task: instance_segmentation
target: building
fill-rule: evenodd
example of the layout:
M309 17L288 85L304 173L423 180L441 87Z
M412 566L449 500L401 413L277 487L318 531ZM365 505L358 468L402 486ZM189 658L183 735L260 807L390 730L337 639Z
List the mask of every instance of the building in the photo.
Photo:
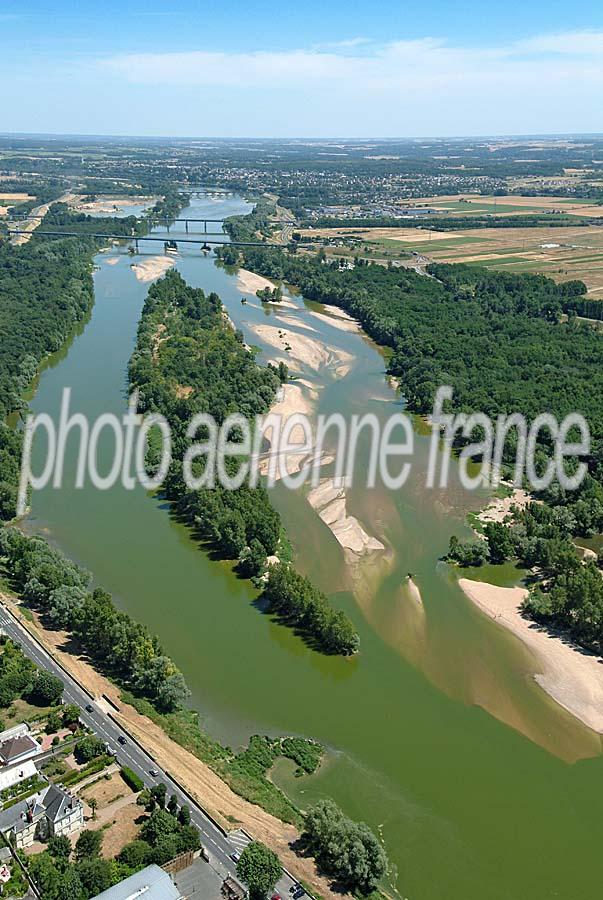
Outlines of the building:
M60 785L51 784L43 793L41 804L44 810L44 817L48 828L49 836L60 835L70 835L82 828L84 823L84 807L82 801L67 791Z
M4 799L2 796L2 792L11 788L29 779L35 779L38 774L38 772L34 761L30 759L22 763L18 763L14 765L0 768L0 799Z
M0 744L0 765L4 766L16 764L32 758L42 752L39 744L29 733L28 726L22 725L3 733L0 738L4 737Z
M92 900L141 900L183 900L182 896L169 875L157 865L151 865L127 878L93 898Z
M0 831L20 850L32 845L36 838L46 839L54 835L70 835L82 828L84 821L84 810L83 803L59 785L48 785L35 795L0 812Z

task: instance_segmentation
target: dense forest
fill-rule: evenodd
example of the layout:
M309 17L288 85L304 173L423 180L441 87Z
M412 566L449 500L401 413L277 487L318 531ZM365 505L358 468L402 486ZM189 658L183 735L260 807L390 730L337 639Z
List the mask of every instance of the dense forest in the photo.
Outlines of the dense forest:
M50 242L32 241L21 247L14 247L7 243L0 246L0 324L3 337L0 347L0 519L9 520L14 516L21 454L21 434L4 424L8 414L26 408L21 396L35 376L43 358L61 347L77 323L85 318L93 303L92 265L91 261L94 245L90 240L61 239Z
M492 272L478 266L433 264L428 267L429 278L405 268L379 266L358 260L353 269L340 270L338 262L274 249L247 248L241 258L246 267L268 277L293 284L309 299L338 305L358 319L371 337L391 349L388 371L399 378L408 408L419 413L430 413L438 386L449 384L455 389L450 412L483 412L494 419L500 414L523 413L529 421L546 411L560 419L572 412L581 412L589 423L592 439L587 475L578 490L566 493L555 484L531 508L493 536L464 545L454 539L449 558L465 565L513 558L544 576L536 579L525 610L542 622L564 626L580 643L599 651L603 646L603 581L593 562L584 565L573 539L603 533L603 335L571 314L585 304L585 285L576 281L558 284L543 276ZM550 451L550 436L544 431L537 446L536 465L544 465ZM518 435L511 430L502 461L514 461Z
M244 483L235 491L220 486L191 490L185 484L181 464L190 441L186 436L187 426L196 413L209 413L219 425L229 414L239 413L249 419L267 412L280 385L279 371L271 366L261 367L225 315L219 297L188 286L176 271L171 270L149 290L139 327L137 345L130 364L130 386L139 390L140 409L161 412L171 424L174 460L165 483L166 496L174 503L174 512L195 529L199 537L223 557L237 560L242 575L266 580L265 595L275 613L327 653L354 653L359 640L348 617L332 609L325 596L300 576L283 577L282 570L291 568L286 564L266 567L268 557L287 555L287 546L279 515L271 505L265 488ZM235 457L229 461L235 470L239 469Z

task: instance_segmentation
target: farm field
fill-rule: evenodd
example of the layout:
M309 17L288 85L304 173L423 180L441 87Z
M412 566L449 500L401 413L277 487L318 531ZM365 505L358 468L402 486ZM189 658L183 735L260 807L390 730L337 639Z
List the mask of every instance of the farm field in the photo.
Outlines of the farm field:
M454 215L494 214L498 215L540 213L561 210L567 214L589 217L596 216L603 216L603 207L586 200L548 196L524 196L520 195L492 196L483 196L475 194L461 194L419 198L410 202L412 206L425 206L436 209L445 210Z
M584 281L591 296L603 298L603 228L598 226L582 227L564 227L475 229L457 232L426 232L419 228L345 229L318 229L302 232L308 236L341 239L342 245L326 247L327 253L337 256L353 256L357 254L379 261L416 265L418 255L425 261L475 264L507 271L541 273L559 281L578 279ZM347 238L354 238L355 245L347 247L342 243Z

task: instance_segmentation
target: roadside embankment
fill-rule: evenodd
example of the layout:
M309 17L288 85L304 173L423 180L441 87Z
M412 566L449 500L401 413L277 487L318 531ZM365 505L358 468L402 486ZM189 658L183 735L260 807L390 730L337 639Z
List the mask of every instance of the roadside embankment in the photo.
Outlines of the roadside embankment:
M2 592L0 600L61 666L94 698L108 698L114 709L112 713L118 722L156 761L176 781L183 787L225 831L241 827L275 851L282 863L297 879L306 881L317 894L333 900L341 900L342 895L332 892L328 879L318 874L313 859L298 857L290 847L299 837L299 833L294 826L286 824L233 792L208 765L167 736L161 727L122 700L119 688L93 668L85 658L65 649L73 646L68 633L43 629L36 613L31 620L23 615L22 609L13 596Z

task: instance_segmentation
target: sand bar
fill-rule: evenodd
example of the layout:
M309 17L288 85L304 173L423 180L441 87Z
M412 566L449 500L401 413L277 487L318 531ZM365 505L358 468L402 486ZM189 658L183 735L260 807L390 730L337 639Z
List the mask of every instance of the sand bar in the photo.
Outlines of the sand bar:
M303 365L315 371L324 368L330 368L337 377L343 377L348 373L354 356L343 350L333 347L328 347L320 340L292 331L285 331L275 326L260 324L253 324L249 326L265 343L283 352L278 358L285 361L292 370L299 371Z
M145 283L153 281L164 275L166 271L174 265L174 258L167 256L156 256L144 260L144 261L132 264L131 268L138 280Z
M522 587L506 588L462 578L458 582L467 596L487 615L516 636L533 652L539 671L535 678L538 684L559 704L590 728L599 733L603 733L603 659L574 646L569 640L553 635L521 615L520 606L528 591Z
M361 556L373 551L382 551L386 548L381 542L367 533L356 518L347 514L345 488L335 484L334 479L327 478L309 492L307 500L318 513L323 522L327 525L337 540L344 549L352 551L356 556Z
M331 306L325 306L326 313L310 311L309 315L339 330L352 333L358 333L362 330L360 324L354 319L346 313L337 307Z

